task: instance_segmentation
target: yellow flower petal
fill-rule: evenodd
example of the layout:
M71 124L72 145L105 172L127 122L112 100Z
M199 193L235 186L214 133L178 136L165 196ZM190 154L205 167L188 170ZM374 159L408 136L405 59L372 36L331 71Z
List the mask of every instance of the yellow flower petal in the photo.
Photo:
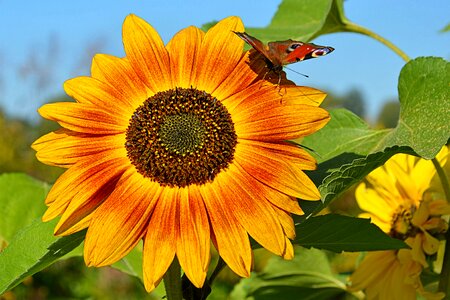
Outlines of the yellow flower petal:
M195 64L199 59L199 52L202 41L204 37L204 32L194 26L190 26L176 34L167 45L167 49L170 57L170 65L172 80L175 86L188 88L195 84L194 79L195 73Z
M131 65L141 79L150 90L154 93L172 88L173 86L170 73L169 55L160 37L153 27L140 18L134 15L129 15L125 20L123 27L123 42L125 51Z
M242 22L238 17L229 17L219 22L206 33L203 39L195 66L195 84L193 86L208 93L212 93L220 84L233 70L241 59L244 40L243 42L233 31L243 31L244 29Z

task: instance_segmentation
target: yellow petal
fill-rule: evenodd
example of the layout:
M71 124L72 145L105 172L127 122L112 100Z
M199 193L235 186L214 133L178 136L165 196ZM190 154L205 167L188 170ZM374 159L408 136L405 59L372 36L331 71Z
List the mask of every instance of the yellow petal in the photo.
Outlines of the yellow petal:
M239 62L243 54L243 46L244 42L232 31L243 31L244 29L242 22L238 17L228 17L219 22L206 33L202 41L202 44L198 55L198 59L195 64L195 84L193 86L200 90L203 90L210 94L228 77Z
M87 266L104 266L112 264L126 255L134 248L144 235L147 228L148 220L159 195L161 189L158 184L149 182L145 185L145 179L131 168L121 179L117 185L114 191L105 202L103 202L93 215L86 236L84 247L84 258Z
M182 30L175 35L167 45L166 47L168 51L170 59L170 69L174 86L178 87L189 88L194 84L195 69L195 64L199 58L199 50L205 33L198 28L193 26L187 28Z
M212 229L212 236L215 247L219 254L233 271L241 277L249 277L250 271L253 261L253 257L247 233L226 204L221 197L224 195L218 192L219 188L214 182L211 184L199 186L200 191L205 202Z
M164 188L151 216L144 242L143 259L143 270L144 284L147 291L152 291L159 283L175 257L176 245L176 237L179 236L179 230L177 225L179 210L180 193L178 188Z
M180 210L179 235L177 239L177 248L176 253L182 268L189 279L197 288L201 288L205 280L210 260L210 231L208 218L204 204L199 191L194 184L188 188L180 189Z
M146 22L142 19L132 14L125 19L123 26L123 42L126 55L129 60L131 65L137 74L150 90L155 93L160 91L164 91L173 88L170 72L169 55L158 33Z

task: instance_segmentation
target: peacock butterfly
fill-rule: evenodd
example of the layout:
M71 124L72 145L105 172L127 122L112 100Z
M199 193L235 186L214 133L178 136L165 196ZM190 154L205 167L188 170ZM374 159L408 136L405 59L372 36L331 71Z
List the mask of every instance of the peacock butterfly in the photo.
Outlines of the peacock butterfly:
M265 60L267 68L271 71L273 71L278 74L279 78L278 84L280 83L282 70L285 65L301 61L326 55L334 51L334 48L327 46L322 46L311 43L306 43L289 39L290 40L270 42L266 45L256 38L244 32L233 32L254 48L258 53L262 54Z

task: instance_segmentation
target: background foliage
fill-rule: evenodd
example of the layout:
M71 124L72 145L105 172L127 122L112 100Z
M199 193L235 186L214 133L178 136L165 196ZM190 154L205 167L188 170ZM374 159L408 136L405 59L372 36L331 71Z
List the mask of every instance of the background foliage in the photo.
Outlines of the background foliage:
M308 215L297 218L297 244L310 249L297 247L294 261L286 262L267 253L262 249L256 250L255 274L250 278L239 281L230 271L223 272L216 282L210 299L222 299L227 295L232 299L278 299L281 294L286 299L298 299L299 295L313 299L354 299L357 295L349 295L345 289L345 281L358 255L341 256L331 253L403 248L404 244L387 236L368 221L336 214L315 217L318 212L332 210L354 214L356 210L350 196L354 185L396 153L408 153L431 159L450 138L450 124L448 117L450 110L449 92L450 66L445 59L433 57L421 57L412 60L388 41L381 41L407 61L398 78L398 102L392 101L387 104L371 127L365 120L366 112L363 96L358 90L353 90L342 96L330 95L324 105L330 109L332 120L323 130L299 142L314 150L313 154L319 162L318 170L309 174L321 191L323 203L300 203ZM146 294L140 282L142 254L139 247L113 266L117 271L110 268L90 269L84 268L81 256L84 232L61 238L53 237L54 222L42 223L40 217L45 209L44 200L50 185L61 173L60 169L49 167L37 162L29 146L36 138L57 128L55 124L45 121L33 122L11 118L0 112L0 171L6 173L0 177L0 209L3 213L0 219L0 239L3 250L0 254L0 292L7 299L21 298L38 299L63 297L107 299L121 297L149 299L158 298L165 294L161 285L151 296ZM344 15L343 0L283 0L267 28L247 28L248 32L264 41L281 40L289 38L307 41L324 34L339 32L353 32L381 39L377 35L349 21ZM333 202L340 197L345 205L337 206ZM72 101L62 96L49 101ZM8 172L27 172L31 177L21 174L6 174Z

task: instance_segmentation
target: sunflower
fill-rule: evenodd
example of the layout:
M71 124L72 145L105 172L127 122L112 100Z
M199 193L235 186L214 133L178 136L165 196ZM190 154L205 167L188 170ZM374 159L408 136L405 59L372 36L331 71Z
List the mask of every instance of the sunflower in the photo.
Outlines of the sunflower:
M412 248L395 251L380 251L368 253L351 277L351 290L365 290L368 299L416 299L417 292L427 299L442 299L444 293L432 293L425 291L420 279L420 275L423 269L428 267L426 256L436 254L440 243L436 236L443 234L449 228L447 223L441 216L450 214L450 205L444 199L429 192L430 185L436 172L432 162L404 154L396 154L386 164L370 173L366 178L367 184L363 182L356 188L355 197L360 208L366 211L359 217L368 217L385 232L391 236L405 241ZM445 165L449 154L447 147L443 147L436 157L440 165Z
M61 215L55 230L56 236L68 235L87 228L84 249L85 262L89 266L106 266L121 259L143 239L143 269L145 288L151 292L159 282L176 256L188 279L197 287L203 286L210 259L210 241L227 264L239 276L248 276L253 262L249 236L270 251L287 259L292 258L293 250L290 240L296 235L291 214L303 214L296 198L315 201L321 197L316 187L302 170L315 170L316 162L307 152L286 141L314 133L329 121L329 114L318 106L326 95L315 89L295 86L284 81L280 87L263 81L256 69L265 67L263 62L250 60L248 52L243 52L243 41L232 31L245 31L241 20L236 17L225 18L205 33L194 26L179 31L166 46L151 25L134 15L129 15L123 23L123 41L126 58L97 54L93 59L90 77L78 77L65 82L64 90L77 101L47 104L38 109L42 117L59 123L62 128L38 139L33 145L41 162L68 169L57 180L46 198L48 208L43 217L44 222Z

